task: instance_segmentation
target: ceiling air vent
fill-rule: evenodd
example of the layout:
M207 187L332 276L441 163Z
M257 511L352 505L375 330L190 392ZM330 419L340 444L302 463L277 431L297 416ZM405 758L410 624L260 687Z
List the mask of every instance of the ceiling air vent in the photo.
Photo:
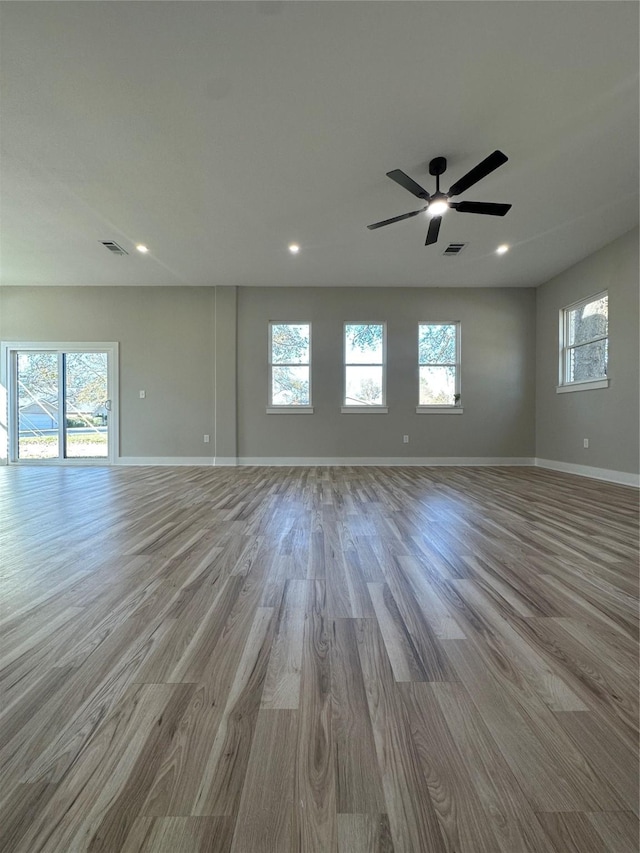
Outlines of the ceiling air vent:
M459 255L464 248L468 244L464 243L450 243L444 251L443 256L450 257Z
M117 255L127 255L128 253L119 245L113 241L107 240L99 242L109 250L112 254Z

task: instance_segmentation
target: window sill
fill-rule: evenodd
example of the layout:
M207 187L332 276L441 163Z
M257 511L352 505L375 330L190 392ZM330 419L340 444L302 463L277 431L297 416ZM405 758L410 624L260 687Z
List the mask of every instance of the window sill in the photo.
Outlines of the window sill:
M583 382L579 382L556 386L556 393L566 393L587 390L591 390L607 388L609 387L610 380L609 378L602 379Z
M310 406L268 406L266 409L266 414L314 414L314 407Z
M415 408L417 414L463 414L463 406L419 406Z
M346 414L388 414L388 407L384 406L343 406L341 409L341 413Z

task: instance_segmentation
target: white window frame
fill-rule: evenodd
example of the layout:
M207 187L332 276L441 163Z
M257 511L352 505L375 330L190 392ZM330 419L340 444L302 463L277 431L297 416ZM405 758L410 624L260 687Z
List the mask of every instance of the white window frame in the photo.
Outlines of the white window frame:
M268 404L266 410L266 414L314 414L312 391L312 322L304 320L270 320L268 330ZM274 405L272 397L273 389L273 366L282 367L308 367L309 373L309 406L300 406L293 404L284 405L280 404ZM274 325L309 326L309 361L305 363L298 362L292 363L274 363L272 359L273 355L272 346L272 331Z
M569 374L569 362L571 351L588 344L609 339L609 333L592 338L577 345L568 345L569 336L568 332L569 312L607 296L607 311L608 309L608 289L576 301L560 309L559 314L559 356L557 393L561 393L608 388L610 380L609 372L606 376L584 381L566 381ZM607 359L607 372L610 365Z
M420 398L420 368L424 366L443 367L455 367L455 395L461 395L461 321L447 320L427 320L418 322L417 343L418 343L417 366L418 394L418 402ZM420 334L420 329L422 325L435 326L456 326L456 346L455 363L448 362L440 364L420 362L419 344ZM416 414L462 414L464 410L459 397L458 402L444 405L438 404L417 405Z
M387 397L387 321L373 320L350 320L343 323L342 345L343 349L343 388L341 414L388 414ZM347 370L349 366L370 367L382 367L382 403L373 405L346 405L346 382ZM346 328L353 325L371 325L382 326L382 362L362 363L346 363Z
M22 342L8 341L1 344L0 351L0 385L7 390L7 412L8 416L7 459L8 463L24 466L36 465L93 466L116 464L119 453L119 342ZM70 352L108 352L108 386L109 400L111 404L108 434L108 456L98 458L76 458L20 459L18 455L18 401L14 391L14 372L16 368L17 354L24 351L45 352L56 352L58 356L59 371L61 376L62 354ZM62 412L63 390L59 387L59 407ZM0 458L4 449L0 448Z

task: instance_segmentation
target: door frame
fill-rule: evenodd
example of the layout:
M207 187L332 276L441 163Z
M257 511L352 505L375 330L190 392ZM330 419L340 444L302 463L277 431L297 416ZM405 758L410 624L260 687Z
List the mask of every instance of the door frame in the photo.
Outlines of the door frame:
M0 346L0 384L6 389L7 405L7 440L6 457L9 464L32 465L114 465L119 455L119 342L98 342L4 341ZM108 457L83 459L63 458L32 460L18 459L18 402L15 386L15 365L18 352L29 350L39 352L56 352L60 359L63 352L106 352L108 356L107 361L107 378L108 398L111 402L111 411L108 423ZM4 455L3 448L0 448L0 458Z

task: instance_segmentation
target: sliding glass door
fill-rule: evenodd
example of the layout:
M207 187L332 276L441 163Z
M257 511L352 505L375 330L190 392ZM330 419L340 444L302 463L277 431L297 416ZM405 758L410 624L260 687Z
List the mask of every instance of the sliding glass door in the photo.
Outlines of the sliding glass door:
M17 344L4 344L4 358L8 375L10 419L9 426L10 458L12 462L113 462L115 455L117 423L116 416L117 344Z

